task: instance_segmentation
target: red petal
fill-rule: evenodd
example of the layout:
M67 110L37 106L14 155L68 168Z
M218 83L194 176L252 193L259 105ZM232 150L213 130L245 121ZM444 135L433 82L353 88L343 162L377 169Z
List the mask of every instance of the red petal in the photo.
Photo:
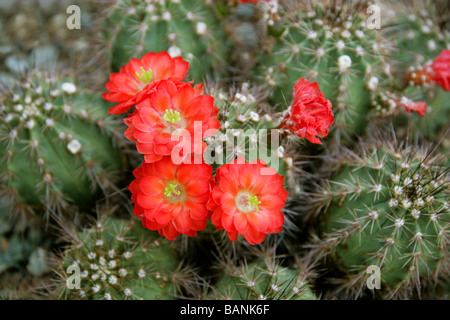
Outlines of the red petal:
M147 195L155 195L160 194L164 192L165 186L164 182L158 177L154 176L146 176L140 180L140 184L139 185L141 189L142 192Z
M180 233L184 234L188 232L190 230L192 223L191 219L187 216L184 210L181 210L177 217L173 220L173 224L175 229Z

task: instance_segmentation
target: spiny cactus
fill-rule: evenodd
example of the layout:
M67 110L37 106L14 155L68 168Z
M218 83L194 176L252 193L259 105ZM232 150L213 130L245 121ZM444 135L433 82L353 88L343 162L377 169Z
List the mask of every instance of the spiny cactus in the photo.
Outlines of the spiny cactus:
M317 248L311 252L311 256L330 256L345 275L339 288L345 297L362 295L369 275L365 270L372 265L379 266L381 274L381 295L385 297L409 297L416 289L419 295L424 284L448 280L449 272L448 252L449 240L449 179L448 170L441 162L443 156L433 154L433 150L423 146L391 142L389 138L364 143L358 153L349 152L337 161L332 179L323 183L322 190L317 192L316 204L320 204L319 217L323 232Z
M133 57L140 57L145 53L151 51L155 52L166 51L173 57L181 56L190 62L193 67L190 76L197 81L201 81L206 77L206 73L222 73L225 51L225 38L218 18L220 14L217 4L210 0L166 0L162 1L152 0L143 1L137 0L120 0L110 7L101 28L105 41L110 48L110 59L113 71L116 71Z
M274 91L271 95L273 102L283 106L289 105L293 86L301 76L309 80L318 82L325 97L331 100L336 118L333 127L336 132L335 137L346 136L363 132L370 108L371 96L379 88L392 82L390 66L387 60L388 44L378 35L376 30L371 30L366 27L367 16L361 12L365 4L345 4L336 7L330 2L314 2L307 4L300 1L287 1L280 1L277 13L279 17L277 23L272 21L278 32L272 32L271 44L264 53L254 57L257 61L255 71L250 76L266 86L267 90Z
M223 276L216 283L211 286L210 295L206 298L213 299L246 300L315 300L316 298L310 286L311 276L310 271L303 269L291 269L284 267L280 264L280 258L265 253L256 258L254 261L247 261L245 257L243 261L232 261L232 259L222 261L224 265Z
M29 76L17 87L2 94L0 102L0 172L1 179L0 194L10 205L11 214L18 214L17 218L26 218L38 209L42 211L57 211L69 203L82 207L91 205L101 188L105 192L112 189L120 176L123 165L123 158L115 141L119 141L116 122L107 116L107 112L100 96L92 93L88 90L76 87L73 80L69 76L49 77L39 72Z
M220 131L214 136L206 139L209 145L209 149L205 155L212 155L212 159L207 158L207 161L222 161L218 164L228 163L239 156L245 156L248 160L251 154L257 153L257 142L261 142L260 136L258 136L258 129L269 129L273 127L274 121L272 113L264 95L258 87L249 87L249 83L244 83L240 88L232 87L228 88L219 84L208 83L206 87L208 94L214 97L215 104L219 109L219 119L221 123ZM270 136L265 144L270 143Z
M141 224L135 220L122 220L107 216L102 216L92 227L71 235L71 242L63 254L60 266L59 277L56 281L59 288L56 292L61 298L72 299L141 299L162 300L176 298L183 294L182 289L187 289L189 294L194 294L196 281L193 270L183 266L175 257L168 242L157 234L144 229ZM69 268L79 268L80 282L80 288L70 289L67 284L76 284L71 277L73 271Z

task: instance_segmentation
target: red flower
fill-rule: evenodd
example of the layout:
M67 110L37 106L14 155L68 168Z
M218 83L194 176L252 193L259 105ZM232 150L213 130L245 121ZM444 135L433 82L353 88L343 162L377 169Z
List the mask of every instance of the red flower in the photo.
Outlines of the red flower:
M171 58L167 52L162 52L156 53L153 52L145 54L141 59L132 58L131 61L120 69L119 73L111 73L110 80L106 85L106 89L110 92L101 94L105 100L113 102L121 102L108 110L110 114L119 114L125 112L132 106L139 102L143 96L155 87L161 79L169 79L176 83L180 82L185 78L189 68L189 63L185 61L180 57L175 58Z
M284 221L282 209L288 196L288 192L283 187L283 176L278 175L275 170L269 167L260 160L247 164L242 157L222 166L216 172L217 183L214 187L207 208L212 211L212 223L220 230L225 229L229 237L234 242L239 234L243 235L248 242L253 245L263 242L267 234L281 232ZM271 174L267 175L261 174L261 169L269 170Z
M409 113L413 111L417 112L420 116L424 117L427 109L427 104L423 101L413 101L405 97L400 98L402 99L396 101L399 106L403 108Z
M407 81L411 81L418 85L433 82L438 85L442 87L446 91L450 91L450 50L444 49L438 56L436 59L426 65L424 68L410 72L407 76Z
M207 204L214 181L212 174L213 170L211 166L206 164L185 164L175 165L169 157L164 157L160 161L152 163L145 163L134 171L135 180L130 184L129 188L132 194L132 200L135 204L134 213L142 219L143 226L151 230L156 230L169 240L173 240L180 234L185 234L192 237L199 231L205 229L210 215L207 209Z
M432 71L431 79L437 84L441 86L445 91L450 91L450 50L444 49L439 55L432 63L430 67Z
M321 143L317 136L322 138L328 135L330 126L334 123L334 116L332 110L332 105L330 101L326 99L320 90L319 85L315 82L311 83L307 80L302 78L297 81L294 87L294 101L287 113L280 126L285 129L289 130L300 137L308 140L313 143L320 144Z
M178 144L190 144L190 152L176 154L181 157L192 152L202 155L207 145L201 140L206 136L212 135L219 129L221 125L217 118L219 110L214 104L214 98L208 95L203 95L203 85L197 85L193 87L189 84L177 87L171 80L162 80L158 86L158 90L149 93L145 99L137 105L134 113L124 121L129 127L124 134L130 141L136 141L136 145L139 152L145 155L145 162L159 161L163 156L169 156ZM184 134L189 133L187 136L177 133L176 129L185 129ZM171 138L176 135L180 141Z

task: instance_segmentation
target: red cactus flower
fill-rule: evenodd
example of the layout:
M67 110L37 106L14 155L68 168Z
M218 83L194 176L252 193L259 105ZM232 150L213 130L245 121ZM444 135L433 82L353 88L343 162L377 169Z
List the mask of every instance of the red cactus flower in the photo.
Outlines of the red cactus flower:
M427 109L427 104L423 101L413 101L405 97L400 98L402 99L396 101L398 105L404 109L409 113L413 111L417 112L420 116L424 117Z
M419 70L415 70L411 72L407 75L407 81L411 81L419 85L426 83L434 83L442 87L446 91L450 91L450 50L444 49L434 60L429 63L423 68Z
M106 83L106 88L109 92L101 94L106 101L121 102L109 109L109 114L118 114L126 112L132 106L141 101L142 97L156 86L160 80L169 79L176 83L180 82L185 79L190 65L180 57L172 58L166 51L157 53L151 52L146 54L140 59L133 58L131 61L120 69L119 73L112 73L110 76L110 81Z
M143 227L152 230L156 230L169 240L173 240L180 234L185 234L192 237L199 231L205 229L210 215L207 209L207 204L214 181L212 174L213 170L209 164L185 164L175 165L168 156L159 161L152 163L145 163L134 171L135 180L130 184L129 189L132 194L132 200L135 205L133 213L142 218Z
M441 86L445 91L450 91L450 50L444 49L432 63L430 67L432 71L431 79L437 84Z
M220 230L225 229L229 237L234 242L239 234L243 235L248 242L253 245L263 242L267 234L281 232L284 221L284 216L282 210L289 193L283 188L283 176L278 175L275 170L269 167L260 160L248 163L241 157L228 164L222 165L216 172L217 183L214 187L207 208L213 212L211 218L214 225ZM261 174L262 169L268 170L271 174Z
M294 87L294 100L280 126L280 127L288 130L302 138L305 138L313 143L320 144L322 143L317 137L323 138L328 135L330 126L334 123L334 116L332 110L332 105L330 101L326 99L320 90L319 85L315 82L311 83L307 80L302 78L297 81Z
M203 95L203 85L197 85L193 87L189 84L177 87L171 80L162 80L158 86L158 90L149 93L145 99L137 105L134 113L124 121L129 127L124 134L130 141L136 141L136 145L139 152L144 154L146 163L160 160L164 156L169 156L177 145L190 144L188 149L181 148L180 153L176 154L181 158L189 153L203 154L206 144L201 140L206 136L212 135L219 129L221 125L217 118L219 111L214 105L214 98L208 95ZM178 133L177 129L185 129Z

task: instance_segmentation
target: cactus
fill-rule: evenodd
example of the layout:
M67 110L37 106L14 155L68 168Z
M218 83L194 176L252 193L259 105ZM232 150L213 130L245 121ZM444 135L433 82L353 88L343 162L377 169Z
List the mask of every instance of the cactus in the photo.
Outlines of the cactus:
M10 212L20 218L30 218L33 212L59 211L70 203L83 207L91 205L101 189L105 192L112 189L120 176L123 165L123 158L119 151L115 121L107 117L106 109L100 96L75 86L73 79L67 76L58 78L46 76L40 72L26 78L19 86L4 93L1 98L0 107L0 173L1 179L0 196L10 204Z
M113 71L116 71L133 57L139 57L148 52L168 51L172 57L181 56L188 61L195 67L191 69L191 76L197 81L201 81L208 74L220 73L223 66L225 51L225 38L217 16L221 14L212 0L199 0L189 1L173 0L155 1L121 0L110 7L106 17L102 23L101 31L109 49L109 57Z
M312 274L310 269L303 266L299 268L288 268L281 265L280 258L273 254L274 247L269 250L262 248L260 252L245 255L243 260L235 259L228 257L224 257L221 268L223 273L217 282L211 285L210 292L206 299L247 300L316 300L315 295L310 286L312 279Z
M283 108L290 103L293 84L301 77L318 82L323 93L332 102L335 115L335 138L347 138L356 133L363 133L370 108L372 95L378 88L392 83L392 77L387 57L389 52L387 43L373 30L366 28L366 17L360 13L362 4L352 5L345 4L341 7L335 7L329 2L324 3L315 1L309 5L294 1L281 1L277 12L278 20L266 25L269 30L271 43L262 54L254 57L256 66L249 76L264 85L271 94L272 102L279 105Z
M0 253L0 299L84 299L91 300L168 299L299 300L365 298L384 299L447 299L449 291L449 232L448 111L450 35L444 0L415 0L408 4L390 0L337 1L333 0L119 0L90 1L46 0L0 0ZM174 128L184 128L195 117L215 132L202 132L203 161L208 177L199 180L198 164L168 171ZM81 30L67 28L68 6L75 4L81 8ZM371 28L369 5L381 5L381 30ZM123 185L137 166L138 181L128 185L133 197L124 196ZM371 270L380 270L381 290L371 290ZM264 180L267 166L276 169L279 176ZM174 211L152 206L156 202L174 206ZM130 111L123 127L122 118L108 116ZM169 227L164 237L151 230ZM166 63L168 57L182 57L175 62ZM118 104L111 108L102 98ZM97 221L88 218L97 212Z
M322 232L321 239L310 255L325 256L330 255L346 277L339 288L345 297L362 295L368 278L367 268L372 265L379 266L381 274L381 281L384 297L410 297L416 287L419 296L423 285L430 282L448 279L449 212L449 177L446 169L441 162L442 158L439 154L435 155L430 147L390 142L392 137L363 143L359 152L349 152L337 161L337 165L333 168L334 176L328 181L324 182L315 199L321 216Z
M168 242L156 233L145 230L138 221L127 219L126 221L104 215L100 217L98 221L90 228L85 229L80 232L73 232L71 242L63 253L61 259L59 277L56 281L58 288L55 293L61 298L70 299L94 299L98 300L133 299L167 300L176 298L183 294L183 289L187 289L189 294L194 294L196 282L195 274L192 269L183 266L176 258ZM72 283L71 276L73 265L79 268L81 278L80 289L67 287L67 283Z
M216 164L228 163L239 156L245 156L248 160L252 154L254 158L256 150L256 142L261 142L261 137L257 136L259 129L269 129L274 127L274 115L269 106L263 93L256 87L249 87L248 83L242 84L240 88L234 87L227 88L227 86L219 84L209 83L205 86L208 94L214 97L215 104L219 109L219 119L221 123L220 131L213 137L206 139L210 149L204 155L212 155L211 162L216 160ZM264 145L270 144L270 137L265 137L269 139ZM232 143L234 138L238 143ZM226 149L233 147L233 149Z

